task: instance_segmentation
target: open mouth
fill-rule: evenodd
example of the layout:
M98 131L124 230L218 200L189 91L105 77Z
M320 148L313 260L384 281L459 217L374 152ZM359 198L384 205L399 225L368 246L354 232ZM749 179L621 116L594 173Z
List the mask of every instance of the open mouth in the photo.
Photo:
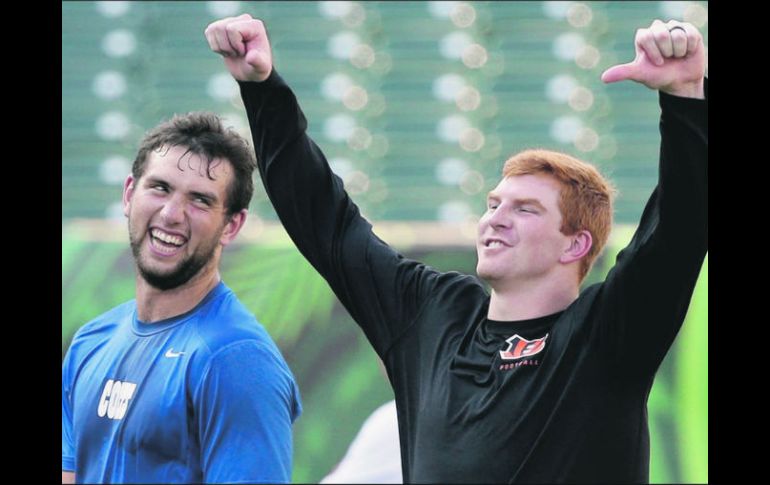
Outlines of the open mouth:
M484 242L484 247L489 248L509 247L509 245L504 242L500 240L494 239L489 239Z
M181 236L169 234L157 229L152 229L150 232L151 242L152 246L161 253L167 254L171 254L186 243L186 239Z

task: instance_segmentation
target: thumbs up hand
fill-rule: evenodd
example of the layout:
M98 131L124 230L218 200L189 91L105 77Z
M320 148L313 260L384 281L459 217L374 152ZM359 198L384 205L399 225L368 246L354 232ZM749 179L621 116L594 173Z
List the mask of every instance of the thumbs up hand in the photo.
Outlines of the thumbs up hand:
M672 21L665 23L656 19L649 28L637 30L635 40L636 57L632 62L613 66L606 70L601 76L601 80L606 83L630 80L643 84L649 88L658 90L677 96L697 98L704 98L703 84L705 69L705 50L701 33L692 24Z

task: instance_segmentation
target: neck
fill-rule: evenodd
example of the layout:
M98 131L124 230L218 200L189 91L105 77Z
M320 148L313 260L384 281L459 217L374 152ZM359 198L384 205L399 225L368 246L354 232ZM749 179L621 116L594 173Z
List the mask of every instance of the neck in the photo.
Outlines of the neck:
M490 320L507 321L527 320L556 313L565 309L578 298L579 286L571 281L561 282L551 280L549 281L534 282L529 281L524 284L506 286L493 284L490 299L490 303L487 316Z
M141 276L137 274L136 287L136 296L138 317L142 322L149 323L156 322L186 313L193 308L218 284L221 278L218 271L215 267L213 270L195 276L188 282L176 288L168 290L160 290L149 285Z

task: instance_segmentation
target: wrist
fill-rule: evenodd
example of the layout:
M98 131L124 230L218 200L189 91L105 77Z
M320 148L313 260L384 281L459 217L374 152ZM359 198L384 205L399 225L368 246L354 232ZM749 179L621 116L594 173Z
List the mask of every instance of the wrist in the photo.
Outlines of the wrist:
M704 82L704 78L702 77L694 82L689 82L678 84L673 84L661 88L660 90L670 95L687 98L705 99Z

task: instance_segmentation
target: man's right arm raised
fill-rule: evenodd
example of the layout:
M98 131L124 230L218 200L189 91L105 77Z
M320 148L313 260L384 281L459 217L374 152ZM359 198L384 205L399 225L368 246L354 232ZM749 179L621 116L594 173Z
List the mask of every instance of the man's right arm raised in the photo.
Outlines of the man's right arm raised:
M408 327L437 280L438 273L424 265L403 257L374 235L370 224L361 216L357 207L345 192L342 180L332 172L322 151L306 134L307 122L292 91L273 68L271 48L264 23L245 14L240 16L223 19L210 24L205 32L210 48L221 55L229 71L238 82L247 112L261 178L269 198L286 230L300 251L329 283L336 295L365 332L381 358L393 341Z

